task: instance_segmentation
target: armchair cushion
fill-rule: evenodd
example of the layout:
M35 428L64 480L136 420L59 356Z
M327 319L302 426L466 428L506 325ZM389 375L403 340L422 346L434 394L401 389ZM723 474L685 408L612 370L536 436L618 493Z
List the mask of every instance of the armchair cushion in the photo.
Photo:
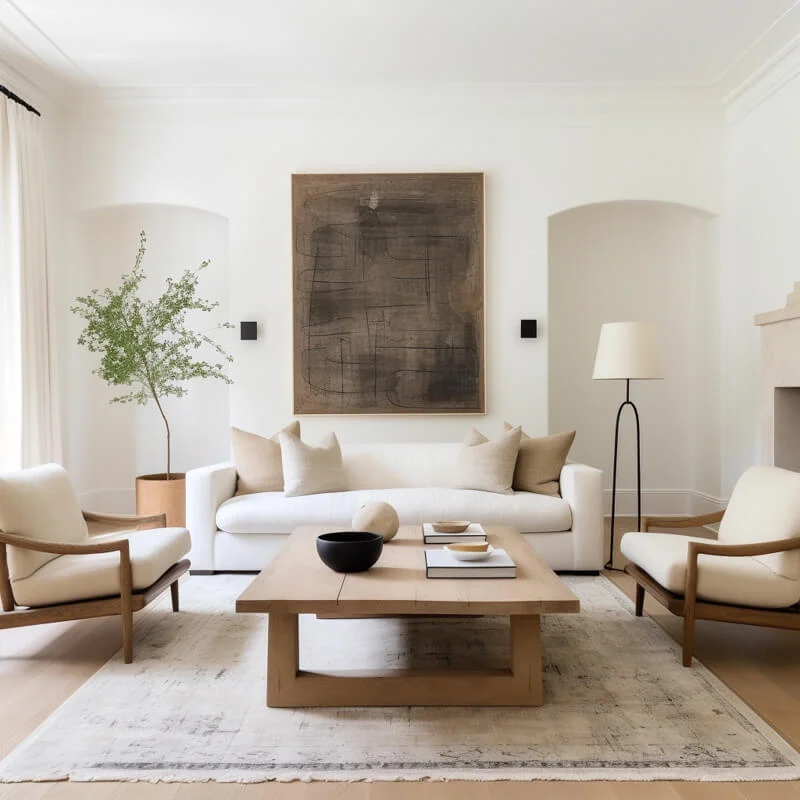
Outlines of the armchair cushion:
M68 475L62 467L56 464L48 464L0 476L0 530L37 540L47 540L67 544L83 544L88 540L88 529ZM24 579L58 556L53 554L30 551L14 547L8 547L9 574L12 581Z
M18 605L35 607L118 595L121 591L119 576L120 554L115 552L84 555L61 555L51 560L27 578L12 581L14 597ZM188 531L183 528L163 528L90 537L93 543L129 539L133 590L140 591L150 586L165 572L189 552L191 545Z
M800 602L800 581L787 578L774 572L759 559L752 557L741 557L700 555L698 559L698 600L764 608L785 608ZM688 546L690 542L709 542L705 539L674 534L633 532L625 534L621 541L621 550L624 556L641 568L663 587L677 595L684 595L687 567Z
M800 473L769 466L756 466L747 470L736 483L720 526L719 541L728 544L741 544L784 539L800 535ZM800 550L754 557L775 572L788 578L800 579Z

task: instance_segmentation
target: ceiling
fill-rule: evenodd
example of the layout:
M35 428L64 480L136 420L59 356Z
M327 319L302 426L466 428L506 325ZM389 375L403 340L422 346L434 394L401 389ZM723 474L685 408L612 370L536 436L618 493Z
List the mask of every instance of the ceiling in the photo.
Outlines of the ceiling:
M55 76L71 83L98 88L231 87L282 87L307 84L416 83L518 83L548 85L710 85L763 41L797 0L0 0L0 59L34 82Z

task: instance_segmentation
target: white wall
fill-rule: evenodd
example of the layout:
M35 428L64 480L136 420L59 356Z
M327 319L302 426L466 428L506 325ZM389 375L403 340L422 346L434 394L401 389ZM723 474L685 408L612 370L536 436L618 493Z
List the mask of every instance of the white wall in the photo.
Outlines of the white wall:
M205 209L229 220L228 286L230 320L255 319L262 324L259 342L234 342L229 419L238 426L270 435L292 416L290 177L293 172L481 170L486 173L487 416L483 417L431 416L377 417L310 417L302 420L306 437L313 440L332 427L347 441L384 440L458 440L470 423L495 436L504 418L523 424L532 435L546 432L548 420L547 365L547 219L558 211L588 203L632 199L672 202L718 212L721 198L721 118L707 99L676 93L552 92L493 88L443 96L369 92L326 99L172 103L149 101L72 108L65 122L58 156L63 163L65 236L59 264L66 281L81 271L76 223L84 210L130 203L163 203ZM77 459L76 450L88 435L89 421L70 418L72 448L69 460L85 489L117 489L128 485L138 465L130 463L130 479L117 472L107 479L102 470L105 452L90 453L93 466ZM228 455L222 442L212 449L195 447L194 438L185 453L184 468ZM79 380L87 365L68 336L63 351L69 380ZM539 318L542 334L536 343L519 340L519 319ZM98 285L104 285L114 272L93 275Z
M656 326L663 363L664 380L631 382L631 396L641 412L643 511L647 513L688 513L710 510L709 499L719 496L719 391L718 320L712 240L715 230L708 215L684 207L660 203L620 202L579 207L551 217L549 229L549 431L578 430L571 457L604 469L606 490L611 488L614 422L618 406L625 398L625 383L620 381L591 381L600 326L606 321L647 320ZM618 469L618 510L635 512L635 429L633 413L627 408L622 419Z
M731 106L726 149L727 185L720 289L721 305L722 432L721 439L723 489L729 492L738 476L751 464L767 462L769 455L761 452L760 363L759 329L753 325L754 314L783 307L796 281L800 281L800 80L797 76L800 60L796 51L789 61L776 64L776 73L790 76L785 83L776 82L774 74L767 75Z

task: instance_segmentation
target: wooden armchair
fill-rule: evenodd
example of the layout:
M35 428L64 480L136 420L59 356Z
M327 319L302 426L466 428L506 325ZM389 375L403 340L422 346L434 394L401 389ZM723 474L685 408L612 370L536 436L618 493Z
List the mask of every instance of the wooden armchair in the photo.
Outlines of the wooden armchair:
M130 664L133 654L133 612L144 607L169 587L171 591L173 612L179 609L178 579L189 569L190 562L183 558L190 549L189 533L184 528L165 528L165 515L135 516L96 514L81 511L67 475L61 467L53 464L0 476L0 602L4 613L0 614L0 629L54 622L115 615L121 615L124 660ZM86 522L116 528L111 534L90 536Z
M684 617L683 664L691 667L694 644L695 619L704 619L800 630L800 474L773 467L752 467L736 483L727 511L694 517L643 518L643 531L626 534L621 541L621 552L631 561L624 570L636 580L635 614L641 617L646 590L672 613ZM718 541L667 533L650 533L650 527L686 528L716 523L721 522Z

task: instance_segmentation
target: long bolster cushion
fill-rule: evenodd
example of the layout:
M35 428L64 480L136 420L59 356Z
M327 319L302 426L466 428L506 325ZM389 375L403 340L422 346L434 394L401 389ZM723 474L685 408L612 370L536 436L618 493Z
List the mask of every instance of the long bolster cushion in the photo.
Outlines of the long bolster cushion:
M119 595L121 590L119 578L120 552L114 552L83 555L61 555L44 565L27 578L12 582L15 601L20 605L33 607ZM90 537L90 541L94 543L125 538L129 541L134 591L146 589L189 552L191 545L188 531L183 528L163 528Z
M786 578L774 572L757 558L701 555L698 559L698 599L721 603L766 608L785 608L800 602L800 581ZM684 595L689 542L709 542L705 539L666 533L632 532L624 535L621 541L622 554L646 572L656 581L674 594Z
M231 533L288 533L299 524L349 527L354 514L365 502L388 501L397 511L403 524L412 524L443 519L473 519L488 524L505 524L513 526L524 532L568 531L573 523L570 505L564 499L526 492L503 495L483 491L443 488L398 488L375 490L359 490L290 497L277 492L261 493L234 497L224 502L217 511L216 520L219 529Z

